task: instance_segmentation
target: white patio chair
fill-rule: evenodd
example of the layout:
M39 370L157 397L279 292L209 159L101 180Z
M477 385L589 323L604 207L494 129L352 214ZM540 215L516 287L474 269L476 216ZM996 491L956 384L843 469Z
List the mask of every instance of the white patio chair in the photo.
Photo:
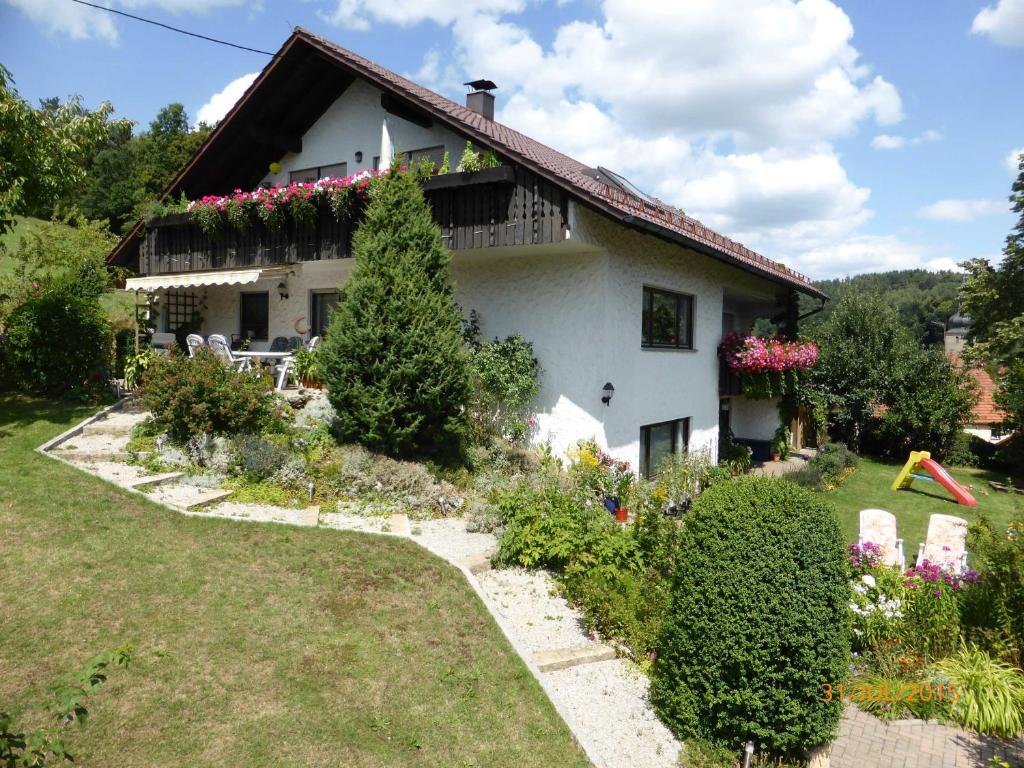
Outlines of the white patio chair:
M278 373L277 386L277 390L283 390L287 383L288 377L294 370L294 358L283 358L277 369ZM320 340L320 336L313 336L310 340L306 348L311 351L315 349Z
M959 517L940 514L930 515L926 541L919 545L918 564L926 559L931 563L938 563L958 574L967 568L967 558L966 541L968 529L968 520Z
M194 357L199 348L205 345L203 337L197 334L189 334L186 338L186 342L189 354L190 357Z
M235 357L230 347L230 344L225 336L220 334L211 334L208 338L207 343L212 353L219 358L239 371L245 371L251 369L251 360L247 357Z
M896 519L894 515L884 510L878 509L865 509L860 511L859 521L860 527L858 542L861 546L868 541L878 545L881 549L883 564L887 566L897 566L902 570L906 569L903 538L898 538Z

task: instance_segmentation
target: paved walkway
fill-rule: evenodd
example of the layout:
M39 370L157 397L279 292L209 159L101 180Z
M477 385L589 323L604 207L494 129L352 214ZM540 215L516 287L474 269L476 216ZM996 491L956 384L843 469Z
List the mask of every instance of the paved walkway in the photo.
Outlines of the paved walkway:
M750 470L750 474L771 477L778 477L797 470L805 466L814 453L814 449L803 449L799 451L795 451L790 453L785 460L778 461L756 462Z
M1014 768L1024 768L1024 740L1005 741L981 736L953 727L917 720L894 721L887 724L863 712L852 705L848 705L839 729L839 736L832 746L830 768L1001 768L1002 762L989 762L992 757L1000 758Z

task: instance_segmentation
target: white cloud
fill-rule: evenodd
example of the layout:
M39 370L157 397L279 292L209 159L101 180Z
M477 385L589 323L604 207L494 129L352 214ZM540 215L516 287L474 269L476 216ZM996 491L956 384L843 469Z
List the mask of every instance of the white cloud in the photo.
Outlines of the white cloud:
M84 39L99 38L112 43L118 40L118 30L114 22L115 16L105 11L73 3L68 0L0 0L4 3L19 9L32 21L44 27L51 33L65 34L74 39ZM173 13L203 13L217 6L234 6L246 4L247 0L97 0L102 4L132 10L149 7L156 8Z
M937 221L966 222L984 216L993 215L1008 212L1008 206L1006 201L998 199L944 199L920 208L917 213L919 217Z
M958 270L957 262L951 257L937 253L931 247L907 241L897 236L860 234L845 238L841 241L809 249L788 260L788 264L798 270L818 278L833 278L868 272L920 268L934 271L944 269Z
M1019 156L1024 153L1024 147L1012 149L1005 159L1006 166L1009 173L1014 179L1019 173Z
M241 76L231 81L220 91L214 94L197 112L197 122L203 122L213 125L225 116L260 73L252 72Z
M943 138L943 133L930 129L917 136L912 137L884 134L877 135L872 139L871 146L876 149L883 150L891 150L900 149L908 146L912 146L939 141Z
M446 27L460 17L481 13L506 13L523 11L526 0L390 0L386 2L363 0L336 0L332 11L320 14L322 18L337 26L360 30L369 29L371 21L402 26L411 26L427 20Z
M893 86L862 63L851 43L853 26L842 11L825 0L744 0L739 8L707 0L689 3L684 10L669 0L645 3L642 15L626 0L605 0L598 21L574 21L556 29L550 46L541 45L528 29L499 13L467 10L451 22L454 49L444 57L428 53L419 72L433 88L454 93L465 78L487 76L499 84L499 120L590 164L611 166L642 187L747 244L798 265L803 253L852 238L873 213L866 207L871 191L849 179L832 142L868 122L886 126L903 119L899 94ZM382 20L376 5L354 0L367 24ZM913 141L937 141L938 133L930 130ZM413 18L444 22L430 10ZM897 251L909 258L909 248Z
M988 36L990 40L998 45L1007 46L1024 46L1024 0L998 0L994 6L986 6L974 18L971 29L972 33Z

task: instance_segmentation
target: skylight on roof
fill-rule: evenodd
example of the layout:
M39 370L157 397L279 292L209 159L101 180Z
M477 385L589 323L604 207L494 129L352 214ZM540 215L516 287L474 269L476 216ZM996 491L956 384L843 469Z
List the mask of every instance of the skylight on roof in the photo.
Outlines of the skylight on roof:
M660 207L660 203L649 195L642 191L626 178L619 174L603 166L599 166L593 170L589 169L587 175L617 188L626 193L639 198L654 206Z

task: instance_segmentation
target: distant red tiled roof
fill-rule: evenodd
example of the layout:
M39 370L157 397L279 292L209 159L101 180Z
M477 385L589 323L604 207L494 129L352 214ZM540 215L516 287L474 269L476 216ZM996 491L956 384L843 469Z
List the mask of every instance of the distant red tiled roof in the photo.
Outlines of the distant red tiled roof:
M981 425L995 425L1002 424L1008 415L999 408L994 399L994 394L997 389L997 384L986 369L979 367L966 368L967 373L974 381L978 397L973 409L970 423ZM965 368L965 362L957 353L948 353L947 356L952 364L961 368Z
M586 201L630 224L646 224L710 250L720 257L816 297L825 298L825 294L813 286L807 277L712 230L693 218L679 213L667 206L653 204L585 174L588 166L568 156L496 121L490 120L460 104L415 83L367 59L302 28L296 28L295 34L324 50L384 88L398 93L449 124L453 122L488 145L544 175Z

